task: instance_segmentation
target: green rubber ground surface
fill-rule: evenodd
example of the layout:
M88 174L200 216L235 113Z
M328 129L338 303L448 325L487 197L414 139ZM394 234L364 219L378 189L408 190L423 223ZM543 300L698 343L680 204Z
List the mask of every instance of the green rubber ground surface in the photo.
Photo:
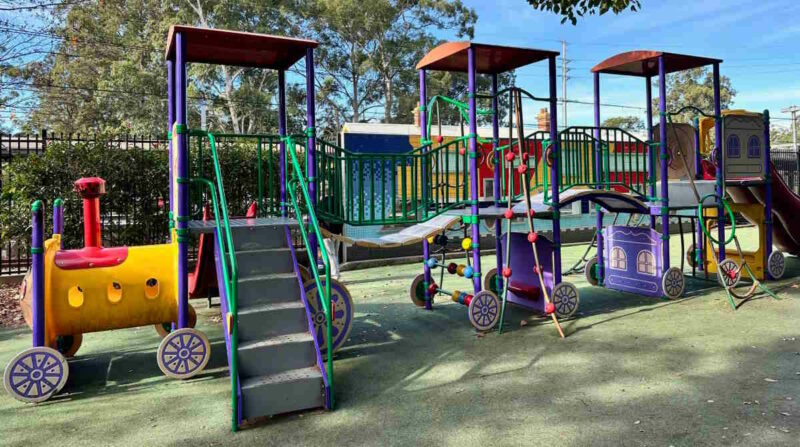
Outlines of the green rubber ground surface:
M337 409L273 418L235 434L230 432L230 390L217 308L209 310L198 300L199 326L212 340L213 357L204 375L182 383L166 379L156 365L157 335L150 327L86 335L78 357L70 362L71 377L62 395L42 405L23 405L0 392L0 446L69 446L344 445L473 446L506 445L589 446L800 445L800 292L789 278L776 284L781 300L755 298L733 313L720 289L701 290L702 282L690 282L687 297L671 303L587 286L581 274L570 278L580 288L581 302L577 318L562 323L569 337L561 341L551 322L511 307L507 315L507 333L478 337L469 325L465 308L444 301L429 313L411 304L407 287L421 268L418 264L345 272L343 278L354 297L357 313L350 341L339 353L336 365ZM29 330L0 330L0 365L4 366L12 356L30 344ZM800 260L789 258L787 277L800 276ZM583 251L582 247L565 248L566 265ZM467 281L444 281L448 288L467 288ZM673 238L673 261L678 261L678 238ZM483 271L490 269L494 257L485 257Z

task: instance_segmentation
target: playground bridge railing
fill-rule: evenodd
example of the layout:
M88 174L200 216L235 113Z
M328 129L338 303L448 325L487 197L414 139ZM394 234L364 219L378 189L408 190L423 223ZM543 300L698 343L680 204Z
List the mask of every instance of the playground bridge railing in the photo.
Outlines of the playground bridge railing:
M558 186L559 193L577 187L608 189L631 193L647 200L654 200L647 189L655 188L656 176L649 173L648 162L653 162L649 166L657 167L653 145L620 128L612 127L572 126L559 132L559 141L558 154L554 157L559 169ZM547 190L546 201L550 199Z
M423 222L452 209L462 206L469 202L469 177L468 152L464 149L470 137L463 136L435 147L430 143L405 153L356 153L322 140L317 140L316 164L317 180L316 186L317 208L320 217L327 222L361 225L409 224Z

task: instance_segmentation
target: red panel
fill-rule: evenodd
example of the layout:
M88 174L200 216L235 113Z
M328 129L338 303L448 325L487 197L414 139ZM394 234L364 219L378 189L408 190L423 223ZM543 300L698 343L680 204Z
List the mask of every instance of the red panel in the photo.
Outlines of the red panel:
M57 267L67 270L95 268L116 266L121 264L126 260L128 253L128 247L122 247L105 248L95 247L86 247L86 248L75 250L62 250L57 252L55 256L55 263Z

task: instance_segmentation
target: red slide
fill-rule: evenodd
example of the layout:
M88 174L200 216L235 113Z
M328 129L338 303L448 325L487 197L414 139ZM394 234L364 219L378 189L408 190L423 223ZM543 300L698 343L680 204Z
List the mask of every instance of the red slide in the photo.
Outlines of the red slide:
M800 219L795 215L800 209L800 197L788 187L774 165L771 165L772 189L773 235L773 244L786 254L800 255ZM749 204L754 203L765 204L765 185L746 187L728 186L727 190L735 202ZM743 216L751 220L748 215Z

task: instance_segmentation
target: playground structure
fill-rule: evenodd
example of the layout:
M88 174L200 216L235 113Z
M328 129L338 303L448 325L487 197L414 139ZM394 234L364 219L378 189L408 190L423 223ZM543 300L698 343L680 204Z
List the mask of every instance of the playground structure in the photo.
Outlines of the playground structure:
M69 367L64 355L75 354L82 333L154 323L165 336L158 351L158 364L167 376L186 379L202 371L210 352L207 338L192 327L188 298L218 290L231 384L232 429L237 430L245 420L306 409L334 407L334 352L346 342L354 320L354 305L347 289L332 278L323 236L370 247L422 244L423 267L410 286L411 302L430 311L439 295L466 307L469 321L479 331L502 330L507 302L552 319L561 337L565 336L558 320L574 316L579 304L578 288L562 279L560 212L575 203L596 205L597 254L584 269L590 283L647 296L678 298L686 288L683 269L670 265L669 220L676 213L697 210L699 241L689 256L702 271L715 273L731 297L751 297L762 278L777 277L784 258L771 252L773 230L767 114L733 114L727 127L719 106L719 60L658 52L630 52L615 56L594 67L595 125L557 129L556 52L464 42L449 42L432 49L418 64L420 87L420 145L402 153L354 152L315 137L314 41L173 25L167 42L170 148L171 243L147 247L100 248L99 199L104 187L101 179L84 179L76 185L85 198L86 248L73 251L60 249L61 209L56 201L53 238L43 243L42 203L33 204L33 270L26 283L35 347L17 356L6 370L6 387L15 397L32 402L45 400L63 388ZM190 62L277 69L279 135L232 135L193 129L187 125L187 66ZM600 73L644 77L650 105L652 77L659 78L660 120L656 133L649 106L647 142L621 129L600 126ZM666 111L666 73L713 64L715 110L694 126L673 124L672 117L684 111ZM251 192L244 218L232 218L221 162L226 144L255 144L258 190ZM762 249L754 254L740 251L733 226L726 240L726 219L733 215L725 196L725 186L735 199L734 188L746 188L750 196L735 208L761 224ZM300 136L287 132L286 72L302 59L306 66L306 127ZM498 75L542 60L548 62L548 95L541 98L514 86L499 91ZM431 70L467 73L466 101L427 94L426 76ZM548 131L525 132L522 101L546 102L551 110ZM381 237L347 238L330 229L340 225L404 225L402 230ZM459 137L445 139L431 112L442 106L455 107L464 130ZM482 273L479 223L492 226L496 242L496 266ZM736 129L758 136L758 157L731 157ZM646 216L650 225L603 225L606 212ZM453 232L462 232L463 264L446 259ZM444 274L470 279L472 292L444 288ZM188 249L191 233L201 238L196 271L189 272ZM500 99L507 95L508 137L499 138ZM743 271L752 276L753 286L745 295L732 291ZM704 179L702 154L714 154L715 179ZM298 232L309 261L304 269L292 239ZM736 241L741 265L725 255L725 242ZM477 136L478 120L491 121L492 139ZM552 240L536 231L539 220L552 220ZM782 225L786 244L800 248L788 221ZM716 138L714 150L700 144L712 123ZM491 92L478 92L477 75L490 76ZM524 222L527 232L512 232L512 221ZM731 125L744 116L749 127ZM708 228L718 220L716 239ZM31 383L40 384L35 396L30 394Z
M193 311L185 298L182 302L177 298L176 243L135 247L101 247L100 198L105 192L105 180L98 178L84 178L75 182L75 189L83 200L84 222L84 248L67 251L60 246L63 229L63 205L61 200L55 200L53 219L53 237L43 242L43 205L38 201L33 204L33 237L32 252L34 259L31 273L24 279L21 304L26 321L33 330L33 347L18 354L5 369L4 382L7 391L15 398L24 402L39 402L49 398L63 387L68 377L69 369L66 357L74 356L81 344L84 333L147 325L152 324L164 338L159 346L157 359L160 368L167 376L175 378L190 378L202 371L210 357L210 346L205 334L193 328ZM179 321L178 314L182 310L187 317ZM174 331L169 327L177 323Z

